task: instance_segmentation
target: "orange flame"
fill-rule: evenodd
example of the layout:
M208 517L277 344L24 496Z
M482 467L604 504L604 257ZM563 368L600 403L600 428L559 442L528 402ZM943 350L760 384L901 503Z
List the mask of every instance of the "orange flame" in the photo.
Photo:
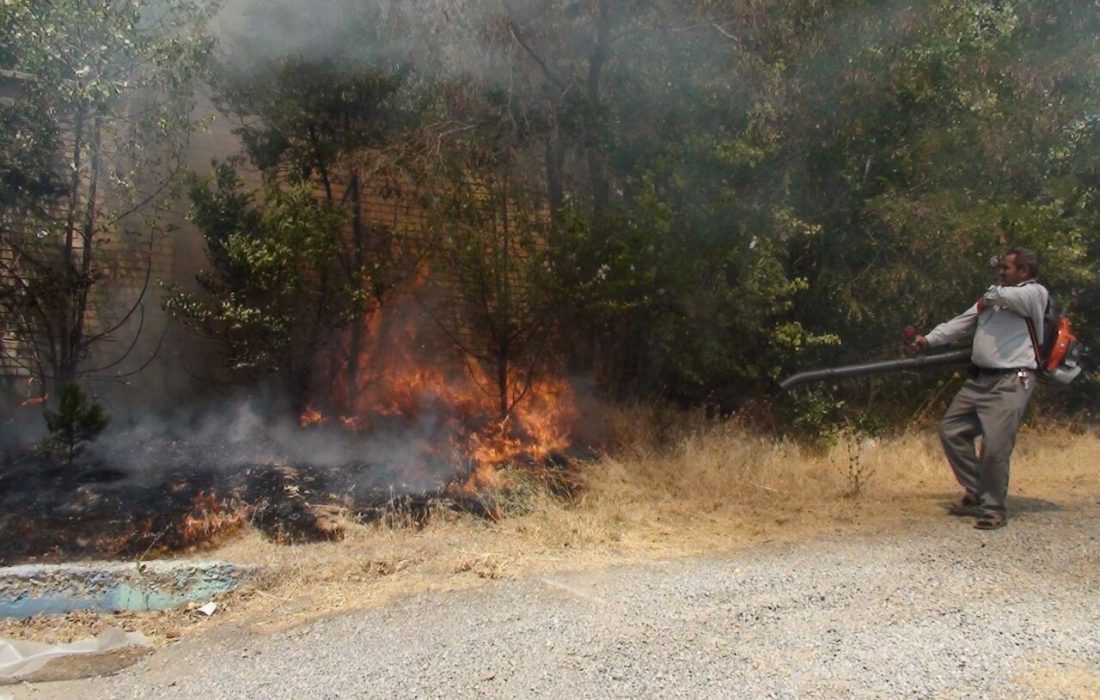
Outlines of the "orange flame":
M303 426L307 426L319 424L323 422L324 418L323 414L311 406L305 409L299 417L299 423Z
M361 432L405 426L411 440L416 439L416 420L427 417L447 429L431 432L433 443L424 442L421 446L426 454L450 458L456 476L464 478L461 489L473 493L499 487L498 466L511 463L540 461L570 446L569 429L576 418L571 387L564 379L548 375L529 382L517 370L507 373L507 416L500 417L500 388L480 364L453 353L453 346L433 335L422 319L402 318L398 312L388 319L378 309L364 318L363 335L368 339L358 357L353 357L355 384L348 383L348 367L334 374L339 378L331 387L326 405L343 406L343 415L328 417L311 405L298 419L303 426L330 423Z
M188 546L209 543L222 536L237 530L248 520L245 510L219 499L213 491L209 492L200 492L195 496L191 510L184 518L180 526L180 538L183 545Z

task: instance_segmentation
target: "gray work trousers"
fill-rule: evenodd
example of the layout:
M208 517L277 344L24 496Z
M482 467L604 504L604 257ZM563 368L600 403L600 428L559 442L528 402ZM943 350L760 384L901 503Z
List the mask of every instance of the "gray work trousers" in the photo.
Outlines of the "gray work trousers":
M958 482L968 493L977 495L981 514L1004 516L1009 480L1009 465L1019 424L1024 415L1036 381L1034 374L1029 372L1026 379L1013 372L1000 375L985 375L968 379L953 400L940 424L940 435L944 451ZM977 449L976 441L980 435L982 439L981 451Z

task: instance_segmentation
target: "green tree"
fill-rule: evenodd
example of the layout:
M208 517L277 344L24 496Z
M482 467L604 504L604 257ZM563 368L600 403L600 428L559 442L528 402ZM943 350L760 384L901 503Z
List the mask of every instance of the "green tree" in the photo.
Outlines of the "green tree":
M552 344L556 341L553 287L548 283L547 252L551 224L543 206L545 200L537 167L524 167L523 158L531 134L506 115L511 106L500 92L490 90L487 94L465 96L466 111L476 116L462 136L449 142L426 201L433 235L426 245L436 291L427 297L431 315L467 361L476 363L491 385L485 389L494 396L499 419L504 420L525 396L541 373L549 371L554 363Z
M47 410L45 416L50 435L46 442L48 447L61 453L70 466L85 444L94 440L109 424L110 418L99 404L90 400L83 390L76 383L69 383L62 388L58 401L56 410Z
M261 204L257 205L239 177L229 166L221 165L209 180L195 179L190 194L195 206L193 217L204 237L211 268L197 276L203 295L172 288L165 307L186 324L221 343L230 376L237 380L254 381L272 374L280 378L299 411L307 406L326 366L325 356L337 353L334 341L336 331L359 317L367 292L339 268L341 235L347 223L346 213L314 195L313 189L304 183L284 191L268 188Z
M728 405L764 386L806 346L834 341L827 333L813 333L798 322L792 302L808 282L788 270L785 240L816 229L782 203L763 196L773 175L767 159L776 149L765 112L771 76L761 58L743 50L755 37L732 35L746 9L648 2L625 5L553 3L555 22L546 22L552 4L509 7L512 40L520 46L535 90L562 95L548 114L558 149L547 147L547 200L554 202L553 182L573 183L561 196L560 234L552 239L552 256L560 284L563 327L571 327L577 355L597 370L604 386L615 392L657 393L690 403L711 402Z
M1097 111L1096 74L1085 57L1097 52L1097 12L1085 2L937 3L926 8L899 6L872 12L830 13L824 6L804 8L799 41L777 29L773 52L784 60L777 122L784 137L775 165L784 176L787 207L819 228L821 236L791 240L791 269L811 283L799 304L799 319L809 327L831 324L846 344L821 362L874 354L907 323L927 326L960 311L994 278L988 260L1012 243L1039 249L1044 261L1042 280L1071 302L1096 293L1094 227L1087 224L1089 156L1090 115ZM1091 306L1078 305L1086 327L1095 328Z
M365 340L363 323L350 323L384 302L394 286L409 275L415 265L399 242L399 232L372 219L364 189L389 180L395 192L410 185L401 173L410 108L404 90L409 70L385 50L391 28L382 12L383 3L336 3L323 11L291 5L260 4L247 6L248 30L231 35L214 80L215 100L221 110L240 125L234 130L241 139L246 160L262 175L266 190L280 197L292 190L296 199L311 193L318 203L309 208L342 215L342 225L324 228L331 240L313 252L331 255L327 262L313 257L307 265L317 276L309 281L317 293L306 296L316 307L299 312L312 321L284 326L294 331L307 356L325 346L335 347L333 333L341 327L348 333L342 356L329 359L346 370L344 385L354 390L359 384L357 374ZM287 48L273 48L272 36L286 37Z
M1097 181L1097 12L1087 0L1053 3L1032 0L907 3L801 0L782 4L648 1L631 3L511 0L498 4L413 2L339 5L331 15L278 5L254 18L264 29L230 61L218 88L225 111L239 116L247 154L279 196L308 182L316 199L346 211L352 235L332 251L340 262L311 298L319 305L343 288L365 290L364 307L384 303L395 282L409 277L408 241L362 223L370 218L354 198L365 178L401 170L398 187L415 187L429 216L421 250L451 284L451 307L433 312L459 346L497 376L498 403L505 408L526 380L512 381L507 370L555 364L596 372L606 390L733 406L769 389L775 378L798 367L896 354L898 330L907 324L928 325L963 308L990 279L987 260L1009 242L1030 245L1044 254L1044 279L1077 308L1090 340L1099 329L1095 259L1100 250ZM820 424L860 404L840 395L803 411ZM261 50L272 27L290 49L283 55ZM883 397L901 415L913 412L899 392Z
M139 251L167 229L164 204L180 171L179 164L192 122L193 89L212 45L205 30L213 5L188 0L100 2L86 0L16 1L4 3L4 68L17 68L22 78L21 95L0 115L6 126L0 166L4 179L0 248L8 254L0 256L0 315L30 357L14 356L8 361L25 362L47 392L56 392L78 378L118 364L136 341L120 337L142 313L142 294L119 309L100 294L105 278L118 274L148 277L149 259L140 253L121 258L110 251L129 248ZM91 359L96 347L106 352Z

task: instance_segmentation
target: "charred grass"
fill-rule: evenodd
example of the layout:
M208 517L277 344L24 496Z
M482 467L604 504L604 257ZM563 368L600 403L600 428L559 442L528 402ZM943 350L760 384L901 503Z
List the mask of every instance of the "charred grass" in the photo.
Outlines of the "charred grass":
M264 576L223 600L219 612L211 619L186 611L114 616L77 615L0 623L0 636L63 641L115 624L142 631L161 642L227 622L254 633L269 633L344 611L372 606L425 591L463 589L491 581L555 570L597 568L615 564L690 556L721 556L749 546L845 533L902 533L943 518L946 505L959 496L931 428L915 429L903 435L876 440L839 440L830 446L811 448L755 433L734 423L718 423L652 410L637 409L606 414L604 428L614 439L604 453L562 471L543 473L527 468L504 469L499 487L475 497L483 508L455 508L443 499L395 500L369 521L350 509L338 509L329 515L343 539L286 546L246 523L207 556L263 567ZM1024 429L1013 461L1012 507L1018 512L1075 508L1095 503L1100 492L1100 473L1094 468L1100 452L1100 435L1096 430L1052 425ZM853 490L852 462L857 459L862 484Z

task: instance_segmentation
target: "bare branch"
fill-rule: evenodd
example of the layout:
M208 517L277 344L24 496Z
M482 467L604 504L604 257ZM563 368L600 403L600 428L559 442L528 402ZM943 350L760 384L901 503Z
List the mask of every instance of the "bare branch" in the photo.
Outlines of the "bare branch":
M124 326L139 308L144 314L143 303L149 287L153 262L154 233L150 233L148 252L146 256L146 269L142 287L134 303L117 323L113 326L97 334L86 337L83 343L85 348L109 336Z
M178 175L182 168L182 157L177 157L173 166L169 172L154 189L152 192L109 220L106 225L111 226L117 225L120 221L135 212L144 208L160 196L171 184L175 182Z
M140 304L139 323L138 328L132 337L130 344L123 353L122 353L113 361L106 365L96 368L88 370L87 373L92 373L101 372L119 365L126 360L133 351L139 341L144 324L145 314L143 304ZM167 328L167 324L165 324L165 332Z
M112 379L116 380L136 375L146 369L159 355L159 353L163 346L163 341L167 334L168 329L166 324L159 338L157 344L149 358L140 366L131 371L111 376L103 379Z
M515 19L515 15L508 0L501 0L504 9L508 16L508 23L509 33L519 46L532 58L549 81L564 91L568 89L568 83L557 75L553 71L546 62L531 46L522 35Z

